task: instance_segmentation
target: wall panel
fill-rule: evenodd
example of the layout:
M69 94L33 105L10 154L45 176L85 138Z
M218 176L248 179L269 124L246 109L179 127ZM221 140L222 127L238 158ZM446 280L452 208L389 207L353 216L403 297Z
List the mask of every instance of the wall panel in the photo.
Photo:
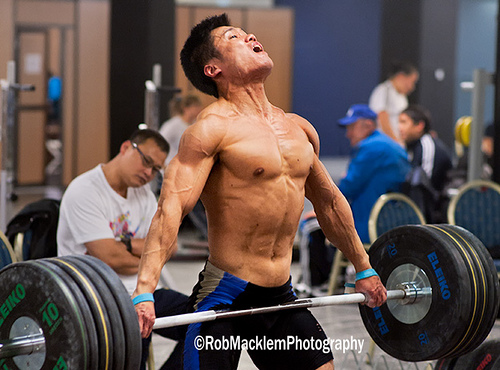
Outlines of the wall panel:
M43 24L58 24L73 25L73 18L75 3L68 1L45 1L41 0L37 1L29 0L17 0L17 12L16 10L17 17L16 22L20 23Z
M247 16L246 24L247 32L255 34L257 38L263 45L274 63L273 71L266 81L266 92L269 99L273 104L281 108L287 112L291 110L292 87L293 61L293 29L294 25L293 14L290 9L284 8L279 9L250 9L246 12Z
M107 161L109 157L109 53L110 46L109 39L109 24L110 8L108 2L88 1L80 1L78 5L80 14L79 33L78 72L78 102L76 135L78 140L77 155L77 173L81 173L90 169L101 162Z

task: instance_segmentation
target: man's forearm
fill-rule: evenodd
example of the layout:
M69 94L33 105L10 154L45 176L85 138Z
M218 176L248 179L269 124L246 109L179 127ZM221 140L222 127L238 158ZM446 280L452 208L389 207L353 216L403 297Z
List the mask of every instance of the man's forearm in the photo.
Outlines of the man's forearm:
M383 111L379 113L378 118L381 130L387 135L391 138L396 141L398 140L391 126L390 122L389 115L386 111Z
M85 243L88 254L101 260L111 267L116 273L124 275L130 275L137 274L139 263L139 257L135 256L128 252L123 242L112 239L103 239Z
M143 238L133 238L135 239L131 239L131 245L132 247L131 254L140 258L142 255L144 247L145 241L145 239Z
M357 272L370 268L369 258L363 245L355 229L353 217L349 204L343 195L338 191L331 206L329 206L322 212L317 213L318 220L323 231L327 239L336 247L351 261Z
M170 219L167 223L165 217L160 208L153 218L149 232L145 240L139 268L136 292L138 294L152 292L155 290L160 277L161 271L166 261L170 259L177 249L177 232Z

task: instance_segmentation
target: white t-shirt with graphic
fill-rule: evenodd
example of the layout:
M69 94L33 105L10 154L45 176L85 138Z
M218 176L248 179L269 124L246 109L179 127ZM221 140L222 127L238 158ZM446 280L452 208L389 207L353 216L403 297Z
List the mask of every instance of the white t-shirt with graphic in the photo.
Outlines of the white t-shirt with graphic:
M87 252L84 243L104 239L112 239L119 240L121 236L127 235L133 238L145 238L148 232L151 221L157 209L156 199L148 184L138 188L128 188L127 197L123 197L113 190L107 181L100 165L79 176L72 181L65 192L61 201L60 214L57 233L58 256L77 254L83 255ZM136 287L137 275L118 275L131 295Z

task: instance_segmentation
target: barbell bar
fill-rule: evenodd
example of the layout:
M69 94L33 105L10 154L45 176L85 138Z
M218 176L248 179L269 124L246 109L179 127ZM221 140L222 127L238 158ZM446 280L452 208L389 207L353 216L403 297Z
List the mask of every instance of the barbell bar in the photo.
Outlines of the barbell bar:
M497 274L489 253L479 240L464 229L449 225L409 225L394 229L383 235L372 245L369 252L371 263L388 289L388 303L373 309L360 304L360 313L368 333L381 348L394 357L407 361L420 361L457 356L471 351L483 342L491 329L498 313L499 291ZM89 256L69 256L52 259L27 261L10 265L0 271L0 339L6 338L5 347L0 348L0 367L21 368L19 362L40 363L40 368L60 368L65 367L93 369L137 369L140 361L140 333L137 317L129 296L116 274L101 261ZM276 306L251 308L235 311L207 311L160 318L155 321L154 329L284 310L366 302L366 296L360 293L304 299ZM84 309L93 294L76 294L75 283L81 287L86 281L96 286L107 285L108 293L101 289L90 290L98 299L93 303L98 308L90 311ZM99 316L99 304L110 299L119 308L107 313L120 316L113 326ZM99 335L97 339L92 337L92 323L102 325L109 336ZM110 353L124 358L108 358ZM74 270L73 276L63 271L63 265L69 273Z
M305 299L299 299L288 304L232 311L230 310L213 310L183 314L155 319L154 329L159 329L211 321L218 319L225 319L250 315L262 314L290 309L320 307L326 306L365 303L369 300L366 295L361 293L351 293L353 294L338 295ZM45 338L43 334L34 334L10 339L0 344L0 359L33 353L38 351L42 351L45 347ZM387 300L402 300L409 296L415 296L418 300L419 294L432 294L430 287L429 290L418 292L407 289L408 290L398 289L387 292Z
M353 293L351 294L337 295L322 297L299 299L289 303L280 305L254 308L239 310L211 310L165 317L156 319L153 329L158 329L211 321L218 319L225 319L250 315L262 314L290 309L318 307L336 305L355 304L367 303L367 295L360 293ZM415 293L408 291L397 289L399 290L392 290L387 292L387 299L402 300L407 296Z

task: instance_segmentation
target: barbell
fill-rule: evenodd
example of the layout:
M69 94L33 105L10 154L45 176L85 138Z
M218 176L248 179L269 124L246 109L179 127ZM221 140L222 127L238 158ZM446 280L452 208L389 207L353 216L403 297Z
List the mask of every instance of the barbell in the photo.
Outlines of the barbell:
M499 308L499 287L496 269L487 250L477 238L465 229L449 225L408 225L393 229L376 240L369 250L370 261L389 291L387 304L373 309L363 305L359 306L361 316L367 331L380 348L395 358L407 361L421 361L460 356L472 351L484 341L494 324ZM138 369L141 357L141 342L137 316L129 295L118 277L111 268L98 259L88 256L66 256L11 264L0 271L0 369L61 369L65 368L86 369ZM155 319L155 329L292 309L367 302L367 297L360 293L297 300L290 303L267 307L253 307L237 311L223 310L199 312Z

